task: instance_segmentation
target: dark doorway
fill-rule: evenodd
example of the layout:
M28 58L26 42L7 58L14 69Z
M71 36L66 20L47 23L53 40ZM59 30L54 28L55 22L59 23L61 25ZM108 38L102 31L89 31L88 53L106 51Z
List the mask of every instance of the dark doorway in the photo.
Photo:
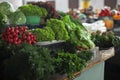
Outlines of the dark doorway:
M117 0L103 0L105 1L104 4L104 5L109 6L112 8L110 9L115 9L116 8Z
M79 7L79 0L68 0L69 2L69 8L72 9L78 9Z

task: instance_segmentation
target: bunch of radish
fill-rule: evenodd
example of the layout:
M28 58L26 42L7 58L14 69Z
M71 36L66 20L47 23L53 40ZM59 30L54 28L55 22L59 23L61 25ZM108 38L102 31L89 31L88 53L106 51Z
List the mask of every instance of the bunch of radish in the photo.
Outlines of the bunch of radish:
M36 36L27 30L28 29L27 26L21 26L19 27L7 27L5 31L2 35L3 39L9 43L12 44L17 45L21 44L25 42L31 44L35 44L36 42Z

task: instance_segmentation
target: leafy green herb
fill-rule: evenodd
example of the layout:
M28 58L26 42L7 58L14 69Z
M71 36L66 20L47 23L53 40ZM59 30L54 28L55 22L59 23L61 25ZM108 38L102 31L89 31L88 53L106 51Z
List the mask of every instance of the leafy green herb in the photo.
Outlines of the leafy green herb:
M86 60L86 62L90 60L92 58L93 52L92 52L89 50L84 50L86 51L82 51L78 53L78 56L82 59Z
M51 58L49 50L45 48L38 47L31 45L27 44L23 44L18 46L17 46L11 49L13 50L9 51L13 53L12 54L9 58L7 58L3 61L3 65L4 67L2 71L4 71L1 73L4 73L3 79L8 80L8 79L15 80L48 80L46 79L53 71L54 73L53 59Z
M40 7L45 8L49 14L46 16L45 20L52 18L59 18L59 15L55 9L52 5L53 4L48 3L50 2L45 2L39 1L41 2L31 2L30 4L39 6Z
M22 6L17 9L20 9L25 15L26 16L37 16L44 17L48 14L45 8L41 8L35 5L29 4Z
M69 38L68 33L63 22L63 21L56 19L50 19L48 20L47 21L46 26L51 27L55 34L55 39L58 40L68 40Z
M62 53L58 53L58 56L55 61L56 69L57 73L66 74L67 73L69 78L73 78L73 73L78 72L76 71L81 71L85 65L86 61L85 63L85 60L81 59L76 55L78 54L74 54L61 52Z
M34 30L31 31L37 36L37 41L51 41L55 39L55 35L53 31L50 27L46 27L42 28L37 28Z
M74 53L76 53L77 49L77 45L73 43L69 42L71 41L66 41L64 44L63 48L65 52Z

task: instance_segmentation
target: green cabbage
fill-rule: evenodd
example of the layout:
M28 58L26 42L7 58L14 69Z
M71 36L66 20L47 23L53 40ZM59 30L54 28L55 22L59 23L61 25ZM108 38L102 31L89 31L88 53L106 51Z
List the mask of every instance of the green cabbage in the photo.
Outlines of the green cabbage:
M7 16L11 14L12 11L13 13L13 6L8 2L1 2L0 5L0 13L7 15Z
M24 14L22 14L24 13L19 10L15 11L17 12L12 13L9 17L9 23L13 25L21 25L26 23L26 18Z

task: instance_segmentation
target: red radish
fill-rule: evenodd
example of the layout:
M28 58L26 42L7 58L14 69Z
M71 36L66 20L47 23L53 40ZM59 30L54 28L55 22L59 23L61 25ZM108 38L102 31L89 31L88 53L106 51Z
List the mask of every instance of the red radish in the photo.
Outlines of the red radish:
M18 45L18 42L16 41L13 42L15 43L13 44Z
M24 35L21 37L25 40L27 37L28 36Z
M19 32L19 30L17 29L15 29L15 33L18 34Z
M27 31L27 27L25 26L21 26L19 27L7 27L5 32L2 34L2 38L9 43L12 44L16 45L21 44L24 42L31 44L37 43L36 42L36 36L32 34L32 33Z
M31 37L29 36L28 35L27 40L31 40Z
M7 26L6 31L10 31L11 29L12 28L8 27Z
M17 27L19 26L15 27L15 31L17 29L18 31L19 27Z
M15 36L14 41L17 41L18 39L18 37L16 37Z
M33 41L32 44L35 44L36 42L37 41Z
M9 43L13 43L13 39L9 39Z
M22 41L20 40L22 39L18 39L18 42L20 45Z
M15 32L13 31L15 30L13 26L10 31L13 32Z

